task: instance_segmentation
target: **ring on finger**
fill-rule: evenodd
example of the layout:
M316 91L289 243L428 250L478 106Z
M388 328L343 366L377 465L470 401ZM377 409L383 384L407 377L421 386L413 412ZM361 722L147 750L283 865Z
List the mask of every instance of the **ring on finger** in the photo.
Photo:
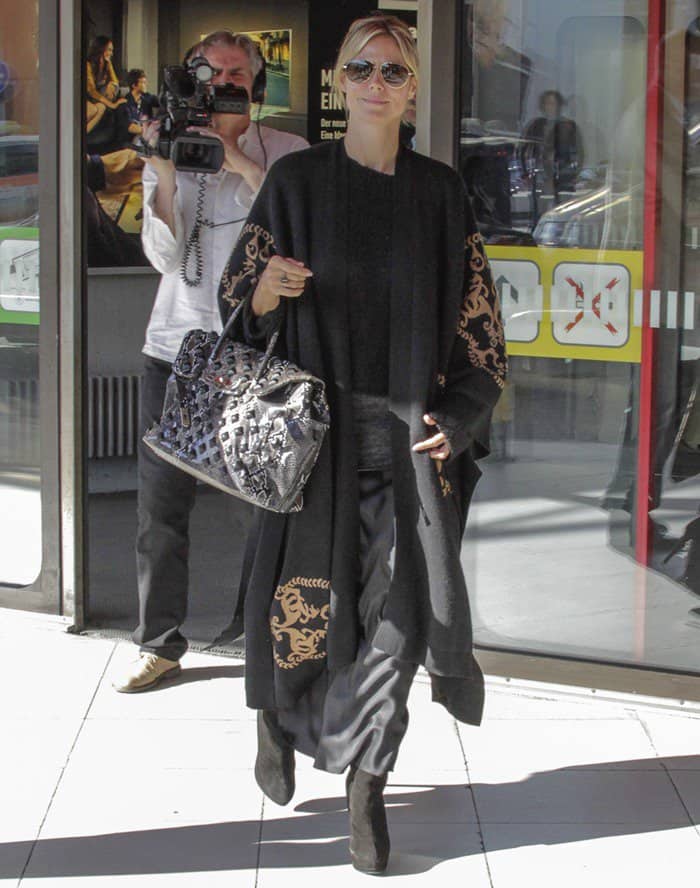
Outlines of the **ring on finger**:
M289 279L287 275L286 274L282 274L280 280L282 284L286 284L289 283Z

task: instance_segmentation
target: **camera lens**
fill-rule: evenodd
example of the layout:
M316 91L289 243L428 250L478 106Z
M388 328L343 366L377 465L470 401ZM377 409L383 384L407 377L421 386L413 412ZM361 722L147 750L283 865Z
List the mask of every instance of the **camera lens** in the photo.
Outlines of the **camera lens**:
M204 161L209 152L209 147L202 144L194 144L190 143L182 146L181 152L182 160L186 163L190 164Z

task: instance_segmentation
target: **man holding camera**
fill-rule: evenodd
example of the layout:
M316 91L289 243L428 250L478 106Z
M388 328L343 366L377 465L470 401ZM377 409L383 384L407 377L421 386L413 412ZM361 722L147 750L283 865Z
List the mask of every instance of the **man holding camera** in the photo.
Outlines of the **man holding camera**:
M303 138L251 123L250 113L217 113L216 106L207 129L188 128L188 133L198 132L221 141L223 164L218 172L199 173L181 170L157 151L147 158L143 176L143 247L148 258L162 276L147 331L144 348L145 372L141 394L140 426L143 432L160 418L167 381L182 339L190 329L221 330L217 293L220 276L270 164L283 155L308 146ZM196 482L191 476L157 458L143 443L139 444L137 566L140 619L132 639L140 646L140 656L125 675L113 683L119 692L143 691L180 672L179 662L188 645L180 630L187 611L188 581L189 516L194 503ZM264 89L264 61L256 44L244 35L220 31L211 34L187 53L185 78L200 79L203 59L212 70L211 87L227 85L244 89L250 99L261 102ZM158 124L144 123L142 139L152 147L158 143Z

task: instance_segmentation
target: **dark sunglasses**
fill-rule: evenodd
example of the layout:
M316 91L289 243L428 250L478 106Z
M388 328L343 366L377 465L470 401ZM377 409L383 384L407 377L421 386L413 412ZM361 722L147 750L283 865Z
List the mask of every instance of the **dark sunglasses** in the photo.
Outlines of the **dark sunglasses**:
M397 88L404 86L413 73L405 66L397 63L383 62L379 67L382 78L387 86ZM364 83L370 79L377 66L374 62L367 60L353 60L342 66L347 79L354 83Z

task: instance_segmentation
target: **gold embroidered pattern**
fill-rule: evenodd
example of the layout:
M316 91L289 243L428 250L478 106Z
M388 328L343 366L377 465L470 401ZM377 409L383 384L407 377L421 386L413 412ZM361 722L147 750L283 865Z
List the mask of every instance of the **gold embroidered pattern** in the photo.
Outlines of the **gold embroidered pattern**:
M507 366L503 325L498 295L491 278L481 236L477 232L466 239L467 259L470 272L468 289L461 309L457 332L460 337L467 343L469 359L472 365L489 373L500 388L504 386Z
M278 586L274 598L273 609L281 611L282 616L273 613L269 619L274 642L274 658L277 666L283 669L293 669L307 661L323 659L327 656L324 643L327 633L330 603L309 602L302 593L302 589L310 591L313 598L313 591L320 592L323 599L327 599L330 588L330 581L319 578L294 577L283 585Z
M444 474L444 464L442 460L436 460L435 462L439 481L443 498L454 492L450 482Z
M437 379L437 383L439 387L444 389L446 385L446 376L443 374L438 374Z
M220 290L221 297L235 307L241 300L235 296L235 291L241 282L247 279L252 280L259 277L272 256L274 248L274 239L268 231L258 224L248 223L241 230L240 241L245 244L245 256L241 270L235 275L231 274L230 262L225 268L221 279Z

